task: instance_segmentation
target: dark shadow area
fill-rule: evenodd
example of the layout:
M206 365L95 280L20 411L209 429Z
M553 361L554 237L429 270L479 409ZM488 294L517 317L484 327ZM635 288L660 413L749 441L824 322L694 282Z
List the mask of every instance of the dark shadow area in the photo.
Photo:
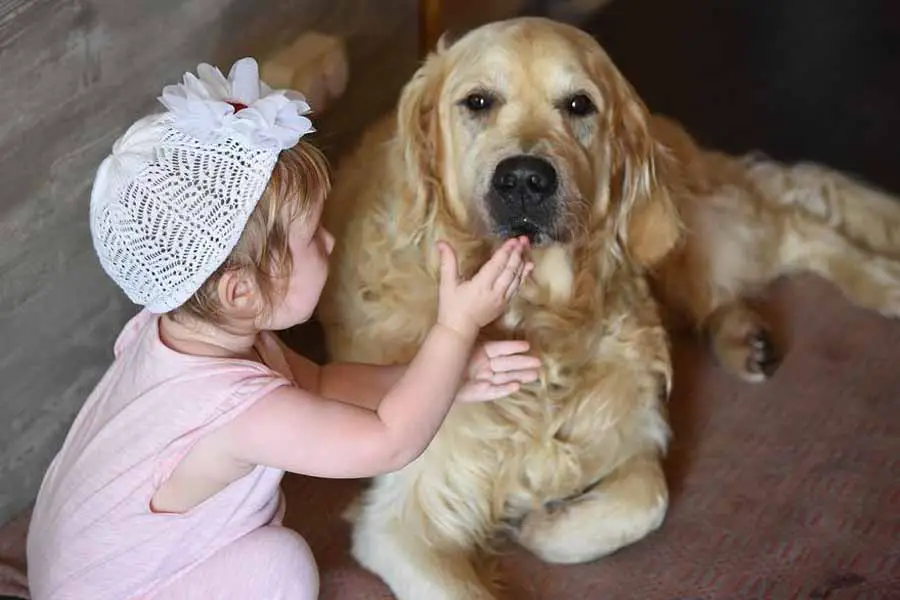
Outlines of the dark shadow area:
M900 3L883 0L616 0L584 27L598 39L652 110L681 120L703 144L731 152L762 151L779 160L814 160L854 173L891 190L900 192L900 171L895 164L900 127Z

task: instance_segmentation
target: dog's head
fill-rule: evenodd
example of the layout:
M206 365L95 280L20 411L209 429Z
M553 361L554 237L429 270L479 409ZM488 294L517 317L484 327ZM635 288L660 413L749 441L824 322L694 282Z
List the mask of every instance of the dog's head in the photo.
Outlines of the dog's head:
M440 212L470 233L498 240L525 233L536 246L556 244L601 244L643 266L652 266L674 246L681 229L662 177L667 157L649 132L647 109L598 44L588 35L572 27L543 19L521 18L480 27L449 46L444 40L406 86L400 101L398 128L410 182L416 190L405 217L418 222Z

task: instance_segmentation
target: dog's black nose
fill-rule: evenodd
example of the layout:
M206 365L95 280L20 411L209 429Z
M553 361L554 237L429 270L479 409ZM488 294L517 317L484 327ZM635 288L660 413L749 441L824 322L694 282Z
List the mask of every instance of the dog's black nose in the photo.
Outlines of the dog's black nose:
M521 155L507 158L501 161L497 166L492 178L492 188L505 202L509 203L513 202L525 205L539 204L554 194L558 186L558 178L555 168L547 160L533 156Z

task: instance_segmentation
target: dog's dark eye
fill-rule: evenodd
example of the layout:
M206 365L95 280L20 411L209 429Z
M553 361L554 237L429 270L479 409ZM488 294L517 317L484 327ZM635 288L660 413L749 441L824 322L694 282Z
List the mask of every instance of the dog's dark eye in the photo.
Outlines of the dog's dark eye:
M596 107L592 100L584 93L578 93L566 99L563 105L564 110L572 116L582 117L596 112Z
M485 111L491 108L494 103L494 99L490 96L484 93L476 92L468 95L462 100L461 104L474 113Z

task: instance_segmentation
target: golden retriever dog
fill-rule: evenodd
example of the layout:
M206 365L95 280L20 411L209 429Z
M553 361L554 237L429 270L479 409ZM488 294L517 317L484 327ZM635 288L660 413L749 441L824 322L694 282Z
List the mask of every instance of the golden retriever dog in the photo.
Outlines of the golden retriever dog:
M900 208L890 198L823 167L730 157L700 149L678 125L650 113L595 40L575 28L544 19L522 18L486 25L433 52L404 89L396 115L376 125L338 171L325 218L339 240L320 313L333 359L382 363L408 362L435 320L438 264L435 242L445 238L457 248L462 272L470 275L504 238L525 233L531 238L536 269L504 316L484 332L488 338L526 338L545 363L540 381L501 401L454 406L437 437L421 457L401 471L377 477L353 511L353 555L363 566L380 576L400 600L487 600L495 597L483 566L499 534L507 534L544 560L557 563L589 562L643 538L662 524L669 499L660 460L669 436L665 404L673 374L660 305L677 310L710 336L717 356L726 367L748 380L762 379L775 365L764 322L743 299L781 274L810 270L831 279L855 302L893 316L900 307Z

